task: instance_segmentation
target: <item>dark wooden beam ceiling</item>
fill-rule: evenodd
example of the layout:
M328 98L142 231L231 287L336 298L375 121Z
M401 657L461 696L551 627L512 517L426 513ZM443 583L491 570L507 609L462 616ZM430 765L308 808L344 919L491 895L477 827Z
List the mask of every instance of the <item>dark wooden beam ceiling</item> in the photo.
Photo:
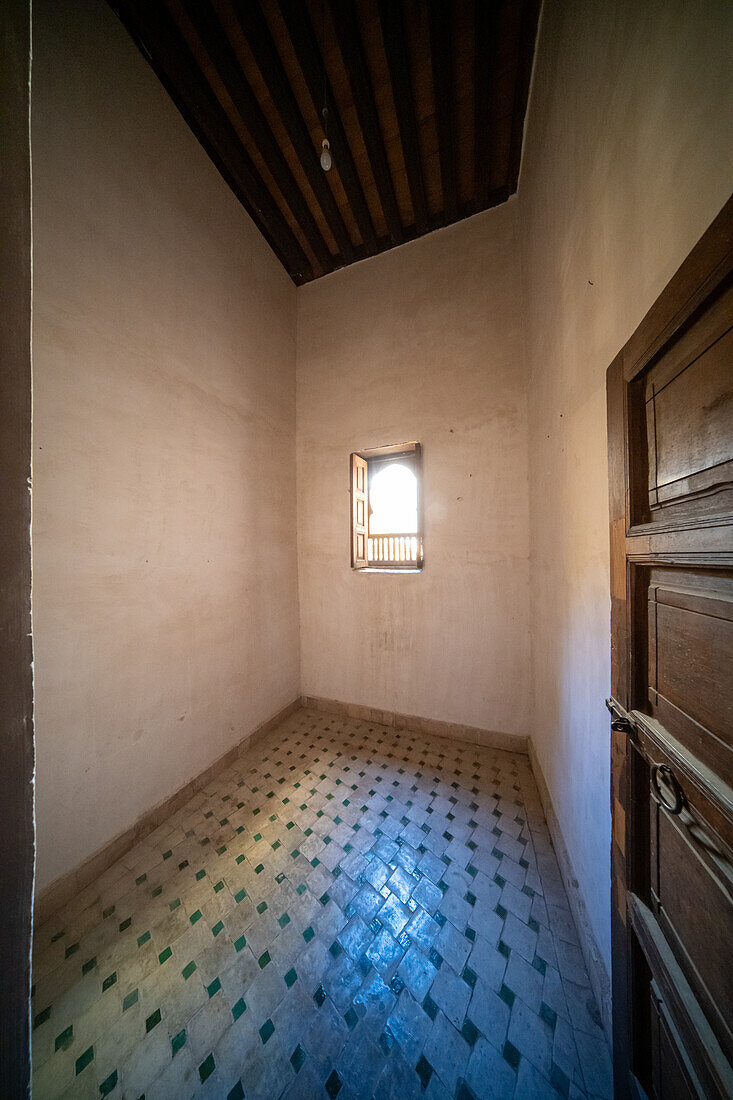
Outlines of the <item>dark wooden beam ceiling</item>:
M125 0L125 19L127 27L143 51L150 59L160 79L237 196L254 219L295 282L299 283L312 279L312 270L302 249L284 219L281 211L257 171L225 112L207 82L165 7L157 0Z
M389 71L398 127L409 185L415 224L419 235L428 230L428 212L412 86L405 34L403 7L392 0L379 0L378 5L383 44Z
M246 208L297 285L504 201L518 186L523 132L541 0L109 0L232 190ZM320 163L324 103L334 167L324 173Z
M430 43L441 181L443 198L443 207L447 222L454 222L458 216L458 205L454 132L455 128L453 112L454 97L453 67L452 62L451 5L450 0L428 0Z
M324 271L333 270L333 258L306 201L301 192L239 63L236 53L217 20L212 19L199 0L182 0L182 5L212 63L218 72L239 115L250 131L268 165L270 172L303 232L309 245Z
M331 14L341 54L346 68L359 123L368 152L371 169L390 236L394 244L400 244L404 238L394 187L394 183L388 162L355 6L353 0L330 0Z
M329 138L335 162L358 227L362 244L370 256L380 250L360 178L357 171L335 98L321 56L307 7L302 0L279 0L279 5L310 95L312 104L316 112L322 111L324 104L328 107Z
M316 196L339 248L343 262L351 262L355 257L353 245L324 173L320 166L319 151L312 141L301 111L271 36L265 16L256 0L233 0L233 6L242 29L290 139L306 172L309 184Z

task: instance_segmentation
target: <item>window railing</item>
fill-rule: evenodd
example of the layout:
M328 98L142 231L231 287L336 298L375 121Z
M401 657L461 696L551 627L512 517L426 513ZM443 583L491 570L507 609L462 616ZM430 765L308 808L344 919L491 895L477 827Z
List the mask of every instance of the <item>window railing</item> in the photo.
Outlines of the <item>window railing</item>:
M414 533L393 533L381 535L372 535L367 538L367 558L369 563L376 566L387 565L391 567L402 566L407 568L419 566L421 558L421 537Z

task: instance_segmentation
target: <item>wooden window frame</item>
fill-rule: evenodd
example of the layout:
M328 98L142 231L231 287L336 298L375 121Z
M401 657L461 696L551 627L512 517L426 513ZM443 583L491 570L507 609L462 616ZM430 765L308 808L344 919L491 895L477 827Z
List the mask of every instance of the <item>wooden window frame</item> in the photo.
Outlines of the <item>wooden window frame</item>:
M419 442L408 442L353 452L350 457L351 529L351 566L355 571L372 572L413 573L422 571L424 564L422 500L422 448ZM369 480L373 473L391 463L406 460L413 470L417 483L417 532L408 536L417 540L417 560L370 560L368 554L369 539L376 537L394 538L407 537L409 533L387 533L383 536L371 536L369 529ZM363 491L360 485L359 470L364 469ZM363 523L362 516L361 504L363 504Z

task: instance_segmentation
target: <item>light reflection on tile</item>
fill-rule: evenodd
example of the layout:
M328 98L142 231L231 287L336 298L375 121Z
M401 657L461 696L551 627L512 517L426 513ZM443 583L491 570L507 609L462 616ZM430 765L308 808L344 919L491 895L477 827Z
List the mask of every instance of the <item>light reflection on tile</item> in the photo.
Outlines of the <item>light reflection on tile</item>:
M254 1098L303 1097L469 1097L510 1096L523 1085L548 1095L610 1094L610 1063L536 788L526 757L302 709L213 781L39 930L35 937L33 1021L34 1098L65 1096Z

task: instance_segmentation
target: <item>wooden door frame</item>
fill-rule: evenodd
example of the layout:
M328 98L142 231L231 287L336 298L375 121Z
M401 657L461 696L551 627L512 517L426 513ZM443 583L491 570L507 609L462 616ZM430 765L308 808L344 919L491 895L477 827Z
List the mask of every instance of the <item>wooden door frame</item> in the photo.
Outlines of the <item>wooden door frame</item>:
M4 316L0 332L0 517L0 805L3 811L0 844L0 1087L4 1095L23 1098L30 1094L30 1022L32 897L34 866L34 767L31 611L31 301L30 80L31 13L29 0L8 0L0 6L0 102L0 145L3 161L0 177L0 296Z
M626 403L627 385L640 374L667 343L693 322L699 309L731 275L733 268L733 202L731 198L686 258L615 359L607 371L607 409L610 513L611 643L611 694L624 708L630 709L633 670L629 645L634 594L627 569L627 538L635 538L635 551L652 559L664 548L664 555L679 557L680 561L693 550L698 565L702 558L691 546L687 530L654 532L642 524L634 526L626 485L635 472L627 470L628 434L643 431L640 424L630 423ZM635 1003L630 980L632 952L640 950L632 937L627 906L627 888L632 876L640 875L644 844L630 834L631 815L623 810L642 794L634 789L637 780L627 756L627 733L611 731L611 799L612 821L611 866L611 921L614 1079L617 1098L640 1096L629 1076L632 1049L638 1022L633 1016ZM706 548L709 552L730 548L730 535L714 516L698 525L707 525Z

